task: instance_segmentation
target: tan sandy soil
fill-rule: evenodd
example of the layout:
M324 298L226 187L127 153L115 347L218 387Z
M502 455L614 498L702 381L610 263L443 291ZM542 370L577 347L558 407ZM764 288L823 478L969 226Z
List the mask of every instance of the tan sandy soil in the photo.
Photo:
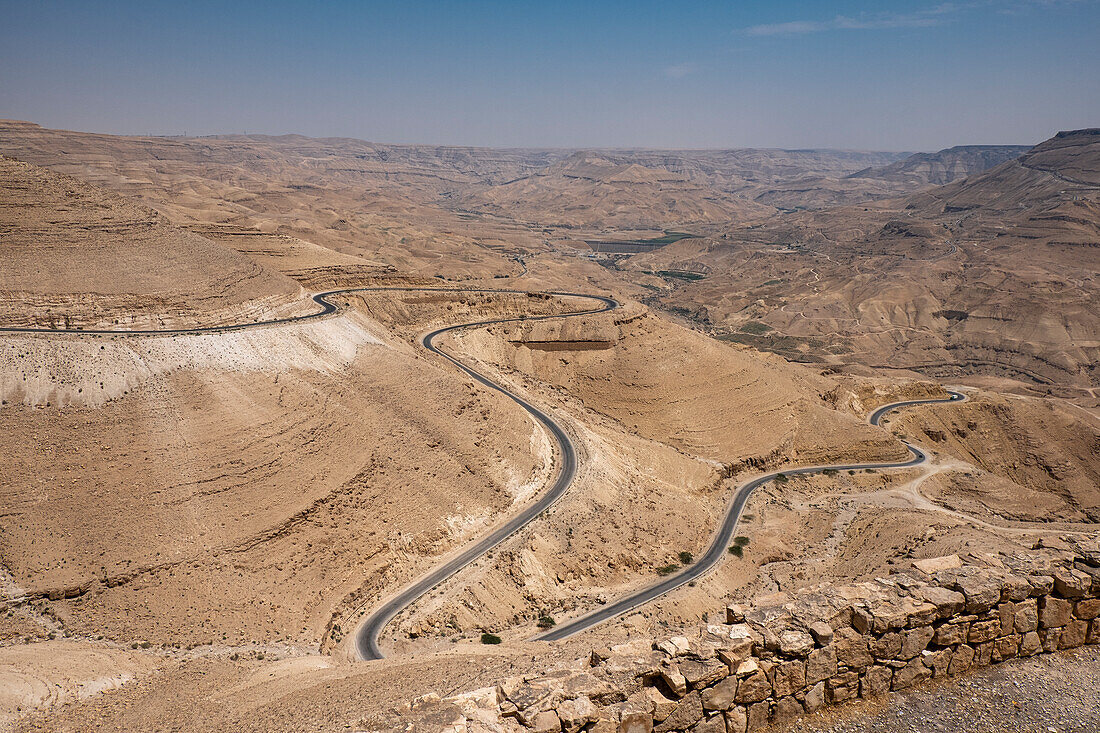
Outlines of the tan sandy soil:
M46 297L95 319L101 303L165 319L259 317L310 304L301 291L365 285L468 285L602 292L623 300L624 309L584 319L520 323L449 335L442 345L554 414L572 435L582 462L576 484L547 515L416 604L388 629L388 649L419 654L361 665L344 664L339 653L361 612L530 499L552 476L554 453L545 432L507 398L478 386L417 345L420 335L443 324L591 306L546 296L404 293L343 296L344 313L321 321L221 335L148 338L0 338L0 547L0 636L11 673L59 692L26 699L49 708L17 723L17 729L334 730L401 727L402 705L419 694L466 690L583 655L591 646L699 618L725 601L823 581L869 577L910 558L1047 543L1093 531L1097 501L1094 287L1088 268L1092 194L1066 201L1064 175L1088 181L1094 172L1072 138L984 174L979 183L1002 210L946 211L975 191L966 182L897 202L785 216L753 229L701 223L701 237L619 263L592 261L562 239L628 228L653 201L683 206L667 216L728 217L766 190L811 201L866 193L883 183L833 184L856 169L893 162L870 154L800 154L781 151L639 151L625 168L612 150L591 156L614 164L567 175L566 153L391 146L300 138L142 139L80 134L3 124L0 149L52 169L4 163L30 181L8 219L26 249L19 284L0 287L13 309ZM913 370L877 371L876 363L983 380L971 403L915 409L893 417L890 429L935 449L933 464L913 470L799 478L762 488L745 511L745 555L640 611L562 644L523 643L542 612L562 619L656 578L656 569L702 549L735 486L766 467L905 456L893 435L863 423L868 410L897 399L943 395ZM538 227L541 197L560 190L573 195L582 229ZM505 211L463 211L459 197L522 189ZM79 296L85 255L116 295ZM38 261L71 264L68 279L27 277ZM699 331L710 328L729 338L751 320L774 329L723 343ZM494 649L472 642L483 628L499 632L508 642ZM1009 389L1057 393L1043 401L991 394ZM666 269L704 273L694 282L640 272ZM100 246L117 260L133 254L139 267L106 268ZM80 683L118 685L124 686L79 700ZM77 174L142 203L108 194L57 173ZM695 195L707 186L723 191L717 212ZM674 313L687 327L636 302L643 296ZM149 304L179 301L186 313L166 316ZM676 223L663 215L646 224L652 236ZM209 279L211 271L241 273L235 284ZM191 286L226 293L213 301L188 292ZM813 164L822 181L801 187ZM753 346L813 364L799 366ZM41 249L31 229L53 237Z
M177 228L150 209L67 176L21 162L0 158L0 276L0 324L8 326L107 328L178 327L246 322L262 315L290 315L315 310L296 283L235 252Z
M34 710L88 699L120 687L134 679L148 674L161 665L160 661L148 655L88 645L69 641L50 641L30 645L0 646L0 730L9 730L19 717Z
M260 329L235 345L213 336L109 341L101 345L28 339L7 346L23 364L34 363L51 373L68 357L74 383L115 368L126 388L93 406L42 407L4 406L4 454L14 457L0 483L5 507L0 552L15 584L33 597L73 597L50 605L73 632L178 645L282 639L312 647L324 637L333 616L357 595L402 579L521 497L521 489L549 471L549 456L529 418L501 396L476 389L450 369L400 341L383 342L370 333L379 329L361 316L347 316L306 326ZM431 412L412 407L423 399L441 407ZM83 348L79 359L66 355L67 346Z
M802 361L914 369L932 377L953 378L968 374L1010 377L1063 397L1087 396L1097 383L1100 339L1096 305L1100 218L1100 134L1087 129L1054 138L1020 158L971 178L893 201L778 217L758 226L708 229L709 238L687 240L618 263L621 269L637 273L636 280L655 288L653 301L727 337ZM656 281L640 271L684 270L706 276L698 281Z

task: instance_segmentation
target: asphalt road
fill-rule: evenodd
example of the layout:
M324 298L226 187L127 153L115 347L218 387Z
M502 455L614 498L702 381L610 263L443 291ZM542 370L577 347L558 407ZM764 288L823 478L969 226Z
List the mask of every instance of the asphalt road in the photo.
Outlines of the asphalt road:
M611 298L571 292L549 291L548 295L596 300L601 306L592 309L551 315L497 319L459 324L438 329L424 336L421 342L425 349L446 359L479 383L512 399L548 429L557 444L560 454L560 470L552 486L538 500L479 540L464 548L449 560L404 587L372 611L355 631L355 651L362 660L383 659L378 639L387 624L403 609L471 563L499 545L553 505L567 490L576 473L576 456L574 446L561 426L539 409L434 345L435 338L451 331L512 322L544 320L600 313L617 308L619 304ZM827 470L849 470L901 468L919 465L928 459L919 447L903 441L912 455L908 462L843 464L797 468L766 474L744 484L736 491L712 542L703 556L679 572L536 637L548 641L563 639L643 605L709 572L724 558L745 505L755 489L782 474L786 476L818 473ZM182 329L102 330L0 327L0 333L115 335L167 335L220 333L266 326L315 320L337 312L338 307L328 299L343 294L390 291L423 291L524 294L528 291L501 289L382 287L363 287L328 291L312 297L322 309L316 313L244 324ZM951 398L902 401L880 407L869 416L869 423L877 426L888 412L902 407L966 400L965 394L949 390Z
M308 322L334 314L340 309L328 299L338 295L366 292L404 291L409 292L451 292L474 293L521 294L535 291L505 289L483 288L383 287L362 287L332 290L314 295L311 299L322 308L315 313L238 324L174 329L93 329L71 328L15 327L0 326L0 333L21 333L45 335L55 335L74 334L100 336L105 335L120 336L195 335L230 332L284 324ZM546 295L573 297L597 300L609 306L595 310L557 315L496 320L451 327L458 328L525 320L539 320L600 312L618 307L617 303L609 298L587 294L552 291L536 291Z
M618 307L618 303L609 297L548 290L547 295L588 299L599 304L597 308L551 315L495 319L454 325L435 330L423 337L422 344L425 349L448 360L480 384L505 395L521 406L548 430L556 442L560 456L558 474L552 486L539 499L484 537L465 548L449 560L406 586L373 610L355 631L355 652L364 660L384 658L377 640L387 624L397 613L523 528L557 501L569 487L576 473L576 454L574 446L562 427L541 410L503 387L495 383L435 345L436 337L452 331L504 323L544 320L601 313ZM0 327L0 333L67 334L124 336L201 334L222 333L265 326L311 321L335 313L339 308L328 299L343 294L390 291L416 291L524 294L529 291L498 289L379 287L363 287L328 291L312 297L322 309L316 313L244 324L183 329L148 329L126 330L23 328Z
M901 468L919 465L927 460L926 454L918 447L903 441L912 455L911 460L900 462L843 464L787 469L763 475L740 486L734 495L726 511L723 521L706 552L691 565L657 582L539 635L534 639L549 641L564 639L601 623L629 612L672 591L677 588L704 575L718 565L726 555L745 505L754 490L782 474L786 476L812 474L830 470L849 470ZM952 396L947 399L934 399L902 401L883 406L873 412L869 418L870 425L879 425L884 415L893 410L907 406L962 401L966 399L964 394L949 390Z
M444 357L479 383L512 399L548 429L558 446L560 468L553 485L535 502L484 537L465 548L449 560L401 589L393 596L374 609L355 631L355 651L360 658L366 660L384 658L378 640L387 623L400 611L471 563L496 547L525 526L556 502L567 490L576 473L576 455L574 446L562 427L540 409L487 378L436 346L433 339L443 334L457 330L510 322L543 320L599 313L618 308L618 303L611 298L553 291L552 295L587 298L599 302L601 306L594 309L553 315L489 320L448 326L432 332L423 337L422 344L429 351Z

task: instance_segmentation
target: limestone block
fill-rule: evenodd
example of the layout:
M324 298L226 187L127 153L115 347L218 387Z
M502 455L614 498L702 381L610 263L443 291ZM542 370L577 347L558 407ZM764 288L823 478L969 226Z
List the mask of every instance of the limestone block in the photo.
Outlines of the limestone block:
M709 685L729 675L729 669L728 665L716 659L707 659L702 661L686 660L679 662L679 670L691 688L698 689Z
M978 666L988 666L991 662L994 643L991 641L987 642L981 643L976 646L975 663Z
M999 638L994 642L994 647L992 657L992 662L1000 662L1017 656L1021 640L1021 636L1016 634L1011 635Z
M675 709L677 705L676 701L668 698L655 687L647 687L642 691L650 705L650 710L652 710L652 717L655 722L660 722L666 719Z
M857 696L859 688L859 675L853 671L849 671L835 676L826 681L827 699L833 703L839 703Z
M934 630L930 627L918 627L905 632L899 659L912 659L919 655L927 646L934 634Z
M1037 600L1032 598L1020 602L1016 604L1016 609L1013 630L1017 633L1024 633L1035 631L1038 627L1038 604Z
M748 707L748 716L746 730L747 733L757 733L765 729L768 724L770 712L770 705L766 702L759 702Z
M946 648L933 651L928 651L922 652L922 659L926 667L932 669L934 678L942 677L948 674L949 666L954 653L952 648Z
M687 681L683 674L681 674L678 667L674 665L664 666L660 669L660 677L664 682L670 691L677 697L683 697L687 692Z
M834 642L838 662L854 669L862 669L870 665L873 661L869 648L867 637L859 633L854 629L849 627L836 630L834 637Z
M917 591L917 595L923 600L936 606L937 614L940 618L948 618L963 611L965 607L965 596L961 593L937 586L924 586Z
M816 643L821 646L825 646L831 643L834 633L833 629L829 624L822 621L818 621L813 623L809 626L809 630ZM1099 611L1096 615L1100 615Z
M1053 628L1051 629L1040 629L1039 634L1042 646L1044 652L1052 652L1058 649L1058 646L1063 628Z
M1092 578L1088 575L1073 568L1057 568L1053 573L1054 589L1057 594L1066 598L1077 599L1085 597L1091 588Z
M754 703L762 701L771 695L772 689L767 677L763 670L759 670L740 679L735 699L740 703Z
M773 690L776 697L783 697L792 695L801 690L806 684L806 664L799 659L778 664L773 668L771 673Z
M981 613L990 609L1000 600L1001 588L998 581L983 574L973 574L960 577L955 581L955 589L963 593L966 599L965 610L969 613Z
M736 699L738 681L736 677L726 677L712 686L701 691L701 698L704 709L709 710L728 710Z
M879 637L870 641L871 652L875 659L891 659L898 658L902 648L904 637L902 632L888 632L883 634Z
M1088 622L1080 620L1074 619L1067 624L1062 631L1059 643L1059 649L1065 649L1074 648L1083 645L1086 641L1088 629Z
M918 657L911 660L903 667L895 671L893 676L892 687L893 690L901 690L931 678L932 674L932 670L925 666L921 658Z
M1019 650L1019 655L1025 657L1032 656L1042 651L1042 646L1039 635L1035 630L1026 632L1022 635Z
M1047 595L1053 591L1053 577L1046 575L1029 575L1028 580L1032 587L1030 595L1036 597Z
M975 655L975 649L969 645L961 644L955 650L948 668L949 675L954 676L962 674L968 671L972 665Z
M969 624L963 623L945 623L936 628L932 641L936 644L942 646L955 645L965 642L969 631Z
M998 632L998 636L1004 636L1014 632L1014 627L1016 608L1016 603L1009 601L1004 601L996 607L1000 624Z
M996 638L1000 632L1001 624L999 619L975 621L970 627L967 640L971 645L990 641Z
M806 683L813 685L837 674L837 657L835 647L831 645L812 651L808 657L806 669Z
M1079 619L1084 620L1091 620L1100 617L1100 599L1086 599L1076 603L1074 611L1074 615Z
M889 691L894 671L887 666L875 665L870 667L864 672L860 682L860 697L865 698L874 697L884 694Z
M741 706L735 706L724 712L724 717L726 728L726 733L746 733L748 721L747 710Z
M805 657L813 649L815 645L813 637L808 633L792 629L788 629L779 634L779 651L783 654L789 656Z
M561 723L557 715L552 711L542 711L535 715L530 727L534 733L559 733L561 730Z
M953 554L946 556L912 561L913 567L928 575L933 575L938 572L962 567L963 564L958 555Z
M659 724L654 727L654 733L665 733L669 731L683 731L704 717L704 712L701 701L700 695L696 690L681 699L672 713Z
M1040 609L1039 616L1041 628L1055 628L1064 626L1071 620L1073 604L1069 601L1051 596L1045 596L1040 599L1039 607Z
M690 729L691 733L726 733L725 722L721 712L699 721Z
M807 712L813 712L822 707L825 703L826 682L821 681L807 689L803 702Z
M575 733L590 722L595 722L598 718L598 711L589 698L583 696L561 702L556 709L557 716L560 720L562 729L567 733Z
M771 721L777 725L781 725L789 723L801 716L805 712L801 703L793 697L789 696L779 698L776 702L775 709Z

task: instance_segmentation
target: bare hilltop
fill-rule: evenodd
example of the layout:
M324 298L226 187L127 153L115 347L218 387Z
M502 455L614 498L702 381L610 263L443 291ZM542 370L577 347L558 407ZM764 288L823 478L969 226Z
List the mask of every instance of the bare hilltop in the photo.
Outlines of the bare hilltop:
M1041 677L1051 699L1071 697L1052 660L1073 658L1081 680L1095 679L1100 589L1100 129L1066 131L1034 146L965 146L921 154L816 150L555 150L405 146L298 136L133 137L85 133L0 121L0 567L0 730L634 731L838 730L872 711L884 730L906 730L891 719L943 720L921 696L946 684L1001 689L992 674ZM385 658L362 661L361 633L379 608L440 567L451 571L385 618L376 640ZM538 504L564 475L561 496L465 564L454 560ZM606 617L561 641L535 638L606 611ZM668 582L670 586L612 614L616 604ZM1026 724L1048 725L1042 710L1028 708Z

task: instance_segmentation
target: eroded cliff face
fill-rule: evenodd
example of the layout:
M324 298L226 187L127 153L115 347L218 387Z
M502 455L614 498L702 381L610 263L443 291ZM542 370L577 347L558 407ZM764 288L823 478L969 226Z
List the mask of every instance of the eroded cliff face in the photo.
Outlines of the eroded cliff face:
M0 270L0 325L14 327L105 329L176 328L225 325L311 312L317 309L297 283L235 251L178 228L150 208L77 179L5 157L0 160L0 252L4 265Z

